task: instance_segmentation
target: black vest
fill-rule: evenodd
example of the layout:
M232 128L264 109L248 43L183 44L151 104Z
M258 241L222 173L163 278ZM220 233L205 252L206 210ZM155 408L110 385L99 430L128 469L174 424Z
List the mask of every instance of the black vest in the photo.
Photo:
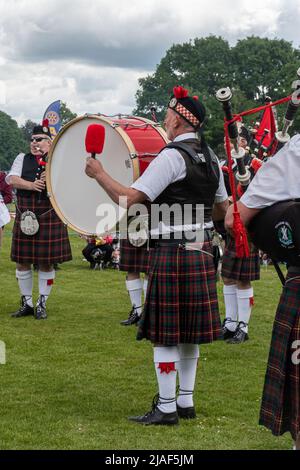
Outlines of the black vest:
M29 153L24 156L21 178L24 180L34 182L35 180L40 178L40 174L45 169L37 163L35 156ZM47 191L45 190L41 192L43 193L29 191L27 190L17 189L17 195L23 197L31 197L32 193L34 193L39 196L40 199L47 199Z
M183 180L170 184L151 204L166 204L170 207L174 204L179 204L182 209L182 221L174 220L171 212L170 225L184 225L184 223L193 224L197 223L197 218L196 205L204 205L204 222L210 222L212 219L212 210L217 189L219 185L219 179L220 173L217 158L212 151L201 147L201 142L197 139L188 139L183 141L171 143L164 148L176 148L181 154L184 159L186 166L186 176ZM186 220L183 216L185 204L192 205L192 210L190 220ZM188 145L197 158L193 159L188 153L179 148L181 144ZM151 223L151 229L155 229L154 225Z

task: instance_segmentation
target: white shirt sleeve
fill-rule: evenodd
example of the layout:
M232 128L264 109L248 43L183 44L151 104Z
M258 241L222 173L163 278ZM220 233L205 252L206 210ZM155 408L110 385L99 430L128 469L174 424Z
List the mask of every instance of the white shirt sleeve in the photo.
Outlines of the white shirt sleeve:
M11 176L16 176L21 177L22 173L23 163L25 154L23 153L19 153L21 154L18 154L13 163L10 171L6 177L5 180L7 184L10 184L10 180L9 182Z
M220 162L218 161L220 177L219 175L219 186L216 193L215 198L215 203L219 203L223 202L228 199L228 196L224 180L224 177L223 172L221 168Z
M277 202L292 199L296 199L300 198L300 135L296 135L274 156L269 159L259 170L250 184L246 192L240 199L243 204L249 208L262 209L272 205Z
M164 149L151 163L146 169L144 173L131 185L132 188L140 191L146 194L149 200L152 201L156 199L170 184L185 178L186 174L186 167L184 159L176 149Z

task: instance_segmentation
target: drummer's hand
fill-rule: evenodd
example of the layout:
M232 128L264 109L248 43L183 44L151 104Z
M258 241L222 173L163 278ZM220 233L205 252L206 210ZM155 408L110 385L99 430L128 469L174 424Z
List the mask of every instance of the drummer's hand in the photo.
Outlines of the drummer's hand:
M97 178L104 170L102 164L97 160L93 158L89 157L88 157L86 162L86 166L85 171L88 176L92 178Z
M40 180L44 182L46 181L46 173L47 172L43 171L40 176Z
M32 185L31 190L34 191L40 192L45 188L45 184L43 180L38 179L33 182L32 181Z

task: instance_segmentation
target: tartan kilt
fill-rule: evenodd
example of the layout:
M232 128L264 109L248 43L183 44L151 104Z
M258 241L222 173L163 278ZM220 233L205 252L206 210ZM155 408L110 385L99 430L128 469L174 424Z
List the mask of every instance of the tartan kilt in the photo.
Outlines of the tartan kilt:
M295 441L300 431L300 353L295 352L300 348L300 278L287 283L283 290L277 310L274 323L268 362L261 406L259 424L263 425L272 431L274 435L279 436L289 431ZM293 352L295 354L298 364L292 362L292 357Z
M149 260L150 250L147 249L147 243L141 247L135 247L130 243L128 239L120 239L120 262L119 269L122 271L139 273L140 272L148 273L149 267Z
M232 237L228 236L228 240L225 247L222 262L221 275L226 278L231 279L238 281L252 281L260 279L260 264L259 253L257 249L254 245L250 243L250 256L247 258L237 258L235 251L235 242Z
M33 193L30 197L18 196L16 215L13 230L13 234L11 252L11 260L21 264L47 264L62 263L72 259L71 249L69 241L67 229L58 217L53 209L49 199L41 198L38 203L38 193ZM21 230L20 225L21 213L27 210L34 212L39 223L39 230L34 236L25 235Z
M215 340L222 338L221 325L219 313L216 286L216 273L212 257L199 251L189 251L179 247L166 245L151 249L151 253L147 293L143 312L138 327L137 340L146 339L161 345L172 346L181 343L209 343ZM202 249L212 253L212 242L205 242Z

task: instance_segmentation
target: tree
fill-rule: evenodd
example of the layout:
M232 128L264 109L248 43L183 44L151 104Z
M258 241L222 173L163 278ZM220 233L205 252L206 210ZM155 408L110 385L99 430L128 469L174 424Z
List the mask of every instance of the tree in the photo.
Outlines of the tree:
M26 152L29 150L29 146L23 135L22 130L18 127L17 122L4 112L0 111L0 166L1 170L9 170L14 159L18 153L22 152Z
M67 106L68 105L64 102L61 102L60 114L61 118L61 125L63 126L73 119L77 117L77 114L72 112Z
M232 54L236 79L238 81L247 98L252 100L263 99L266 95L270 95L274 101L290 93L291 85L291 81L296 74L297 65L300 61L300 51L293 48L292 44L284 40L261 38L252 36L237 42L236 46L232 48Z
M223 112L221 104L216 101L215 94L219 88L230 87L233 94L232 105L235 113L256 107L264 103L265 95L270 95L273 100L289 95L291 91L291 84L296 78L296 71L300 64L300 49L294 49L290 43L284 40L260 38L254 36L238 41L236 45L232 47L222 37L210 36L206 38L197 38L187 43L173 45L166 53L157 67L155 73L139 80L139 88L136 94L136 107L133 114L151 117L150 110L152 105L156 106L158 117L161 122L166 110L166 106L174 85L181 85L188 89L191 95L198 95L205 105L207 112L206 134L207 142L215 148L222 145L224 133L223 128ZM300 112L294 121L293 132L300 129ZM279 124L285 112L286 106L278 107ZM257 121L257 114L243 120L249 124Z
M38 125L38 124L28 119L25 123L25 124L21 126L21 130L23 134L24 139L28 142L30 142L31 137L33 130L34 127Z

